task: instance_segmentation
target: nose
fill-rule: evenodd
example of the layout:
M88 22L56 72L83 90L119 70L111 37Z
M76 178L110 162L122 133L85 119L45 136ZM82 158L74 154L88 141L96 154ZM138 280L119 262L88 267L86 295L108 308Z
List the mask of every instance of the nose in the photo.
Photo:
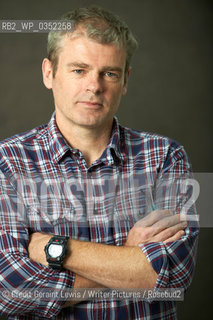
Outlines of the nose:
M86 91L88 92L92 92L94 94L98 94L103 92L103 82L100 75L96 73L92 73L88 76L86 84Z

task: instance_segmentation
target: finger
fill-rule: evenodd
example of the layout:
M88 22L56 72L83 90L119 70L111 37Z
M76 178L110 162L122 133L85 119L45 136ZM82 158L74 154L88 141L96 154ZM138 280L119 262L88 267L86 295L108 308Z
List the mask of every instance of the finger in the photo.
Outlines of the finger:
M168 210L155 210L153 211L145 216L145 217L141 219L136 223L138 227L147 227L151 226L161 220L167 217L175 215L170 211Z
M168 239L172 237L177 233L180 231L183 231L186 227L187 226L186 222L182 222L178 224L176 224L176 225L166 229L162 231L156 235L155 234L154 240L158 242L160 241L163 242Z
M153 235L155 235L166 229L170 228L178 224L180 224L180 214L175 214L175 215L167 217L157 222L151 227ZM185 221L181 223L183 223L183 227L185 226L186 228L186 221Z
M181 231L177 232L174 236L169 238L162 242L166 243L175 241L180 240L181 237L185 235L185 232L183 230L179 230Z

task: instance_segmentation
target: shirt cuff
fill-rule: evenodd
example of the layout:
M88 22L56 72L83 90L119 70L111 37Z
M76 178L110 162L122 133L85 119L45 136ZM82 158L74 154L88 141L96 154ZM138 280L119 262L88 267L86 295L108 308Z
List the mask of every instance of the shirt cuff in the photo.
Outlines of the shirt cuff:
M67 300L66 298L65 291L71 291L73 288L75 280L75 274L71 271L67 271L69 270L59 272L53 270L50 277L48 279L49 290L47 287L38 289L38 295L40 291L42 298L44 292L44 298L39 299L39 302L37 307L36 314L42 317L48 318L48 319L58 315L62 309L63 306ZM48 274L50 275L50 269L48 269ZM53 283L53 286L50 284Z
M147 260L148 260L155 271L158 275L158 277L156 283L156 288L164 288L167 286L169 279L168 265L167 252L165 246L162 242L150 242L152 243L144 244L139 244L139 246L142 250L142 251L146 256Z

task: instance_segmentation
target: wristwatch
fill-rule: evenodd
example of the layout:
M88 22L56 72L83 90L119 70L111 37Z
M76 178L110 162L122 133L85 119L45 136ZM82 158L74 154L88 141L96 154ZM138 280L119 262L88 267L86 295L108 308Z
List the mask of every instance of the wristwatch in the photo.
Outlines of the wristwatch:
M44 249L46 255L46 259L49 265L52 269L58 270L62 270L63 268L63 262L66 252L67 246L67 242L69 238L69 237L57 235L56 235L52 237L47 244Z

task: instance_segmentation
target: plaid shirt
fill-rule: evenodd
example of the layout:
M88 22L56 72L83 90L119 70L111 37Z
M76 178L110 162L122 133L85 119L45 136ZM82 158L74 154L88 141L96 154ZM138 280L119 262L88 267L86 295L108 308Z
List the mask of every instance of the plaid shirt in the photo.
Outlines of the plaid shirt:
M174 141L161 136L129 129L119 125L117 118L114 118L112 134L108 144L101 157L88 168L82 153L68 145L57 128L54 113L49 123L23 134L17 135L0 143L0 222L0 314L7 315L9 319L104 319L176 319L176 303L172 301L132 300L98 300L83 302L69 308L61 310L64 302L57 298L46 301L41 299L5 296L4 290L11 292L15 289L24 290L65 290L73 288L75 275L72 271L56 271L30 260L28 254L28 242L30 233L38 231L48 233L65 235L78 240L121 246L125 243L129 231L135 223L154 208L163 209L171 209L179 214L186 203L186 194L180 190L181 183L175 184L175 198L174 187L167 183L189 175L190 165L184 149ZM180 240L165 244L161 242L141 244L139 246L158 275L155 291L159 288L187 288L191 282L194 269L198 227L188 226L185 235ZM193 208L188 208L191 215L195 213Z

